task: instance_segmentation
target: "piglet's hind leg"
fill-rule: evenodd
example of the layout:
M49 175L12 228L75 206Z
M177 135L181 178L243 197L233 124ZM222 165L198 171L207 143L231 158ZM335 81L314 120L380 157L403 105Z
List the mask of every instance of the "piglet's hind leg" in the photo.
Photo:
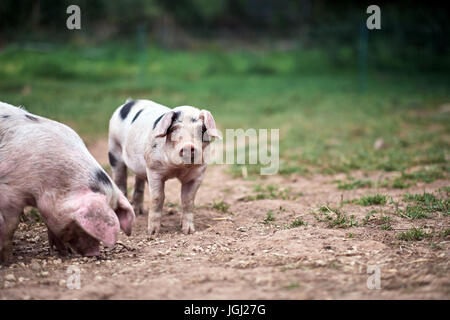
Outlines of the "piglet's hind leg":
M143 179L137 176L136 175L135 182L133 195L132 202L134 211L136 215L140 215L145 213L143 207L144 192L146 179Z
M7 209L7 210L0 208L0 263L5 264L10 263L12 256L12 241L14 233L18 225L19 221L21 210L15 210ZM9 214L6 216L6 212Z

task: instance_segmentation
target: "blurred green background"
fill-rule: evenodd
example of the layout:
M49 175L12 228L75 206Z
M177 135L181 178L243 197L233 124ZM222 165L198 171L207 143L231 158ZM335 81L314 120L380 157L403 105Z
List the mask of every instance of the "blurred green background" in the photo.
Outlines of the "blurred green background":
M445 9L428 2L377 2L381 9L381 30L367 30L365 26L368 2L239 0L127 1L94 0L90 1L21 1L3 0L0 4L0 100L16 105L23 105L30 111L66 123L78 131L88 143L107 136L107 125L112 112L129 97L153 100L171 107L186 104L211 110L220 128L280 128L281 174L336 173L360 169L367 170L404 171L411 168L424 168L428 176L440 177L448 175L450 94L449 16ZM72 3L81 7L81 30L66 29L66 9ZM242 170L235 165L232 171L238 176ZM258 166L250 166L249 173L257 173ZM382 141L375 147L375 140Z

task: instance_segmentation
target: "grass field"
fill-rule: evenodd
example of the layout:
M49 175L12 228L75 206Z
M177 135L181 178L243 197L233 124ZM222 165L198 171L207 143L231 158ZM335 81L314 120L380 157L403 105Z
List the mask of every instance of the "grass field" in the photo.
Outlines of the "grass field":
M419 166L430 166L427 172L420 171L418 177L403 177L389 183L400 188L419 178L421 173L438 177L448 173L450 80L448 74L407 73L378 73L370 67L366 85L361 87L356 62L346 61L346 67L336 68L324 54L316 50L266 51L223 51L212 48L190 52L147 48L145 51L114 45L102 47L10 46L0 52L0 100L25 107L30 111L69 124L89 141L106 136L108 120L114 109L129 97L150 99L172 107L183 104L211 109L221 130L226 128L280 128L281 174L305 174L309 172L334 173L354 170L402 171ZM382 149L374 149L374 141L383 138ZM249 167L249 174L256 173L257 166ZM232 169L236 175L242 171L236 166Z

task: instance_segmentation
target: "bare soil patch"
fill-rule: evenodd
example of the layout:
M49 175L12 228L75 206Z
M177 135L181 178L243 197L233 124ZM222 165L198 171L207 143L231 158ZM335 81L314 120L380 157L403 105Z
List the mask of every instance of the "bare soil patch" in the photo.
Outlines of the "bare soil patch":
M438 192L439 188L449 186L449 180L438 180L428 184L420 183L407 189L365 188L350 190L339 190L333 180L346 178L344 174L332 176L290 177L275 176L256 181L232 179L223 166L211 166L196 198L195 234L186 236L181 233L179 199L180 186L176 180L166 184L166 200L161 233L157 239L148 239L146 216L138 216L131 238L121 234L119 243L111 250L102 249L102 256L91 258L73 256L60 257L49 252L46 228L42 223L22 222L15 236L13 265L0 267L0 299L446 299L450 298L449 257L449 235L438 235L449 228L449 216L436 212L428 219L411 220L398 215L394 203L366 207L351 203L343 205L340 209L348 217L352 215L359 225L346 228L331 227L327 221L320 221L320 207L338 208L342 200L350 200L368 194L382 193L399 202L405 193ZM416 226L434 235L420 241L403 241L396 238L399 233ZM281 194L263 199L253 200L256 185L276 185ZM74 265L81 271L81 288L76 290L67 289L68 267ZM378 266L381 273L381 289L367 289L368 266ZM89 148L102 165L107 163L106 141L98 141ZM384 215L389 217L391 230L381 229ZM222 211L211 206L213 202L229 205L228 209ZM376 171L367 177L374 181L384 174ZM295 220L300 220L307 225L290 227ZM364 218L373 211L373 215L363 224ZM273 219L267 219L270 209Z

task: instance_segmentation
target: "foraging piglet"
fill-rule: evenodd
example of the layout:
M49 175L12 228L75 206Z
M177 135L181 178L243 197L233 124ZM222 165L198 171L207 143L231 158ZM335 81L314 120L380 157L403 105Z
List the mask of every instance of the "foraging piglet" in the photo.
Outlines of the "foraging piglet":
M130 236L135 215L130 203L89 152L80 137L68 126L42 117L31 114L24 110L5 103L0 103L0 260L7 261L11 256L13 234L18 225L20 215L26 205L37 207L48 229L50 247L55 246L58 251L65 253L66 249L72 249L83 255L99 255L99 244L101 240L107 247L115 244L120 227L128 235Z
M113 171L114 180L121 190L126 194L127 188L127 167L136 175L132 203L136 214L143 214L143 193L146 179L148 181L150 194L150 210L148 218L148 235L157 235L160 230L160 223L164 199L164 185L166 180L177 177L182 184L181 191L182 212L181 223L183 234L194 233L193 211L195 195L202 181L207 165L205 159L205 148L209 145L211 138L220 138L216 128L215 122L210 112L189 106L180 106L172 109L148 100L128 101L117 109L112 116L109 127L109 158Z

